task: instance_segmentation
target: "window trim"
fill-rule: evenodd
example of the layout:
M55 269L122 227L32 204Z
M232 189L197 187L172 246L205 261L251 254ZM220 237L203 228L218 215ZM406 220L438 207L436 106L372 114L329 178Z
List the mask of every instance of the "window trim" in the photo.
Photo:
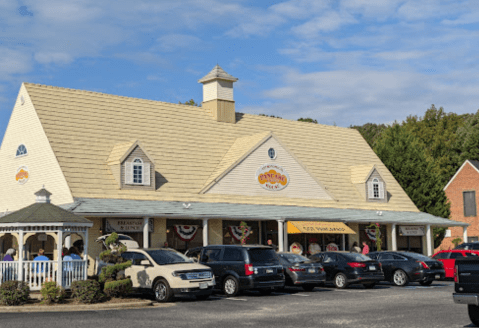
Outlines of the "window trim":
M268 156L270 160L275 160L277 158L277 154L276 150L272 147L270 147L267 152ZM274 152L274 156L272 157L271 158L270 151L271 149Z
M28 150L24 143L20 143L22 144L19 144L16 150L15 158L23 157L28 155ZM23 146L25 150L25 153L18 155L17 154L19 150L19 149L22 145Z
M463 213L464 217L476 217L477 215L477 210L476 195L476 191L474 190L467 190L463 191ZM466 214L466 201L465 197L466 193L473 193L473 197L472 198L474 206L474 213L472 216L469 212L469 215Z

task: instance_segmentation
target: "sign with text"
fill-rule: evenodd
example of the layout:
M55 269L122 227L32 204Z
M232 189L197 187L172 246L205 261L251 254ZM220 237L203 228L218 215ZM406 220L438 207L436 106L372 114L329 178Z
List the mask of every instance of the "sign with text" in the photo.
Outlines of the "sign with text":
M28 181L29 177L29 172L27 167L25 166L20 166L17 170L16 175L15 177L17 182L20 184L24 184Z
M110 233L113 232L143 232L143 219L113 218L106 218L106 232ZM153 233L153 220L151 217L148 221L148 231Z
M425 234L425 228L422 226L399 226L399 234L402 236L424 236Z
M288 185L289 181L289 176L285 169L278 165L274 164L263 164L256 172L256 178L262 188L271 191L278 191L284 189Z
M353 230L342 222L334 222L312 221L287 221L287 231L289 234L302 233L313 233L350 234L356 234Z

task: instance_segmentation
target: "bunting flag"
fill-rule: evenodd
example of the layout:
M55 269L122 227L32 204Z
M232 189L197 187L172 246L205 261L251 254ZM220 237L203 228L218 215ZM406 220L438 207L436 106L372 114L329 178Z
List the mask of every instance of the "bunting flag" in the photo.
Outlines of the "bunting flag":
M366 228L368 229L365 229L366 234L368 238L372 241L376 242L376 229L372 229ZM379 236L381 236L381 232L379 230Z
M199 226L195 225L188 226L184 225L175 225L174 227L175 231L179 238L183 241L189 241L193 240L198 230Z
M231 234L231 235L235 240L240 241L242 236L241 226L229 226L228 228ZM251 232L251 227L247 226L246 225L245 238L249 236Z

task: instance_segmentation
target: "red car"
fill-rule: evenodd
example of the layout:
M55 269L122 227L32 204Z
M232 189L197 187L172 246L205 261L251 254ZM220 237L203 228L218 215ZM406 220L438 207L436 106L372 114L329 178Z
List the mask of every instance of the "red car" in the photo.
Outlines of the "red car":
M457 249L453 250L447 250L439 251L431 257L442 262L444 266L445 272L445 278L454 278L454 274L455 260L457 258L471 256L479 256L479 251L475 250L470 250Z

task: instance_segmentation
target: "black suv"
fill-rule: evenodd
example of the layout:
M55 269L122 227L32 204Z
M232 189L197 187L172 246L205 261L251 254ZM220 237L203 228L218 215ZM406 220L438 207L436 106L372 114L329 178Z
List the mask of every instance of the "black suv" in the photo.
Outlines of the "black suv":
M255 289L264 294L270 294L276 288L280 288L284 287L285 281L285 277L283 269L275 252L271 247L256 245L247 245L243 246L235 245L211 245L192 249L187 251L185 255L194 259L198 259L199 263L209 266L213 271L215 277L217 289L222 289L225 295L231 297L237 295L240 290Z

